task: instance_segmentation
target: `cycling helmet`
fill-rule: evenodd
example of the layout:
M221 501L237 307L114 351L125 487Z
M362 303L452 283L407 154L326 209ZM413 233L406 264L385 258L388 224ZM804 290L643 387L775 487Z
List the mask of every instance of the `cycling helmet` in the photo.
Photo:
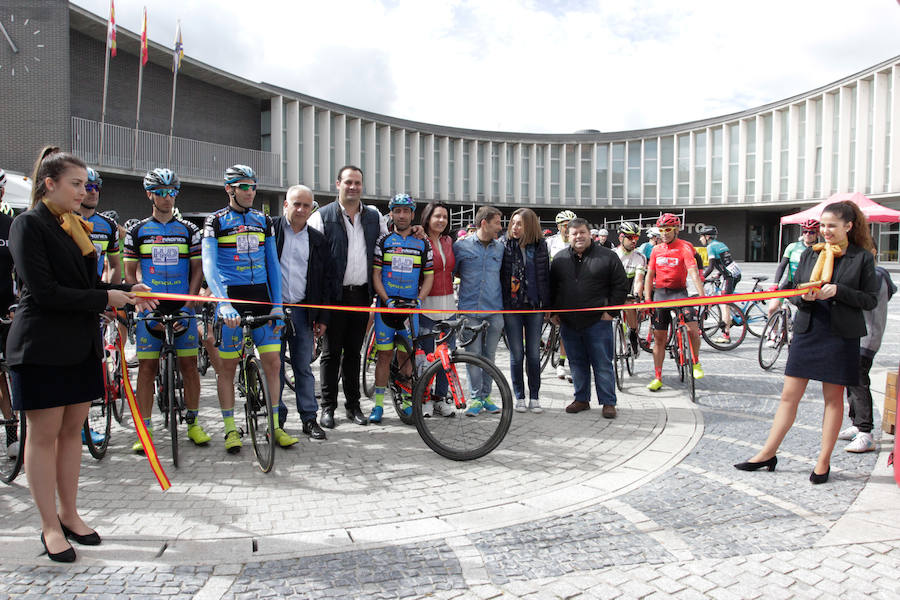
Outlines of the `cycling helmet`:
M314 213L319 209L319 205L317 201L314 200L312 204L312 208L310 214Z
M677 216L671 213L662 213L656 222L656 227L681 227L681 219Z
M700 235L716 237L718 232L716 227L711 225L706 225L700 228L699 228L697 233Z
M229 185L244 179L249 179L256 183L257 179L255 172L251 167L244 165L236 164L226 170L224 174L224 184Z
M390 201L388 206L389 210L393 210L396 207L404 206L408 206L414 213L415 209L415 202L409 195L404 193L395 195Z
M0 190L5 189L5 187L7 180L6 174L4 170L0 168Z
M92 183L102 187L102 179L99 174L95 169L88 167L87 170L87 183Z
M618 232L625 235L630 236L635 236L640 235L641 230L640 226L633 222L626 222L621 223L618 228Z
M133 219L129 219L124 223L124 227L126 231L129 231L136 225L140 222L140 220L135 218L131 218Z
M576 214L569 210L564 210L559 212L556 216L556 221L557 225L566 222L570 221L576 218Z
M552 236L553 234L552 230L548 229L545 229L543 232L544 237Z
M0 213L14 218L14 210L11 205L5 201L0 201Z
M599 236L609 236L609 232L607 229L603 228L601 228L598 233Z
M108 210L100 213L101 215L110 219L114 221L114 222L118 222L118 215L117 211L113 210Z
M180 180L172 170L163 168L156 168L146 174L143 180L143 185L145 190L150 191L164 187L173 187L180 190Z
M819 231L820 223L817 219L811 218L800 223L801 228L804 230L814 230Z
M647 229L648 237L652 238L653 237L661 237L661 233L657 227L651 227Z
M590 230L590 234L592 237L596 237L600 235L600 230L596 229L592 229Z

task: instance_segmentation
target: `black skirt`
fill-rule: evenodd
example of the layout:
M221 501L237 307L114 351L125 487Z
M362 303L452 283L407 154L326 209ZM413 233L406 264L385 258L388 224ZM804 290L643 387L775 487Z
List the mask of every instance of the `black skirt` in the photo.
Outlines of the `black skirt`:
M18 365L10 367L12 404L15 410L33 410L57 407L91 401L104 396L104 381L101 360L91 352L87 359L78 365Z
M816 300L813 306L809 329L804 333L795 332L789 351L785 372L789 376L808 379L845 386L853 386L859 384L859 358L860 338L843 338L833 333L830 324L830 301Z

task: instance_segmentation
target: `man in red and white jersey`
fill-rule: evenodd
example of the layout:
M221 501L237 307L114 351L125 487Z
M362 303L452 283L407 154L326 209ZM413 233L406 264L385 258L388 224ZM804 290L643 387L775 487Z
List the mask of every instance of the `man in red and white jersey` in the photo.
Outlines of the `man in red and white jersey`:
M688 298L687 278L690 277L696 289L703 295L703 284L700 278L694 252L694 247L688 242L677 237L682 223L679 217L670 213L663 213L655 223L661 234L661 242L654 246L647 267L647 274L644 284L644 297L647 302ZM653 353L655 378L646 386L650 391L657 391L662 387L661 374L669 325L672 319L672 309L654 309L652 321L654 340ZM696 309L687 306L684 310L694 355L698 359L693 368L695 380L704 376L699 360L699 332Z

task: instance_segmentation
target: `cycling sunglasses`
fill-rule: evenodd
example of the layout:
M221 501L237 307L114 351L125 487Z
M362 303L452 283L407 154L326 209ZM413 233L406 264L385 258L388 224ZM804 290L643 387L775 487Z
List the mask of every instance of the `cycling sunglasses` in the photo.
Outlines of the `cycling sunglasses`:
M637 241L640 237L639 235L625 235L624 237L628 239L633 241Z
M678 229L675 227L660 227L658 228L661 233L668 233L672 231L676 231Z
M255 191L257 188L257 184L253 184L244 183L240 184L237 184L233 186L243 191Z
M85 190L88 192L96 191L100 191L101 187L102 187L101 184L97 183L89 183L85 184Z
M805 229L802 231L803 235L818 234L820 230L816 229Z
M174 198L179 194L179 190L172 188L159 188L161 189L150 190L153 194L161 197L165 197L170 196Z

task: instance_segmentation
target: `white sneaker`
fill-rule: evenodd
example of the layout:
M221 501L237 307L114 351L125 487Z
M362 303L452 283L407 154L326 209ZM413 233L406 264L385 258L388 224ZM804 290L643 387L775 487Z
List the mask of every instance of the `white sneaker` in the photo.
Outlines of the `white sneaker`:
M874 451L875 447L874 441L871 433L863 432L859 432L856 436L845 448L845 451L853 453L862 453Z
M432 417L435 398L432 398L432 400L426 403L422 403L422 411L423 417L428 418Z
M530 409L532 413L539 414L543 412L539 399L535 398L530 400Z
M839 432L838 439L841 440L848 441L852 440L856 437L860 430L855 426L851 426Z
M567 374L566 375L566 370L565 366L559 364L556 368L556 374L559 379L565 379Z
M18 439L10 444L7 448L7 456L12 459L18 456L19 450L20 445Z
M446 417L451 417L455 415L455 405L451 399L436 397L433 400L434 407L433 412L439 416Z
M527 412L527 409L526 404L524 398L519 398L516 400L515 411L521 413Z

